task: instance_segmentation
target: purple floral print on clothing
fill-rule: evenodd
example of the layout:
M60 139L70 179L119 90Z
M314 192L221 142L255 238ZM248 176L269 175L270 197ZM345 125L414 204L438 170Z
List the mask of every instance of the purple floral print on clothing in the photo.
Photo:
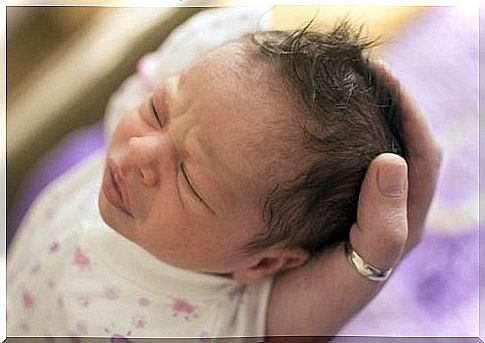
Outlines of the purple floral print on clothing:
M147 325L147 321L145 317L146 316L141 315L137 315L132 318L132 324L133 324L135 328L139 329L140 328L145 328L146 323Z
M119 298L120 296L121 291L117 288L113 286L106 285L104 289L104 294L107 299L111 300L115 300Z
M90 259L86 253L82 251L80 247L76 247L76 249L74 255L74 263L80 267L81 268L89 267L90 263Z
M243 295L246 289L246 285L242 285L232 289L228 294L229 300L232 301L239 301Z
M30 272L32 274L36 274L40 272L41 268L41 264L39 263L35 264L35 265L31 267Z
M150 301L149 299L142 297L143 298L139 298L138 303L139 305L144 307L149 306L151 302Z
M28 333L30 330L30 329L27 323L23 322L21 325L21 330L24 332Z
M35 303L35 302L34 298L32 294L29 290L24 290L22 293L22 301L24 309L27 310L32 309Z
M83 294L85 295L80 295L77 299L80 306L85 308L89 306L90 302L90 299L89 295L87 295Z
M196 318L197 316L196 312L196 307L186 300L184 299L175 299L175 300L172 306L173 314L173 316L182 315L186 318L184 319Z
M49 247L49 253L53 254L57 252L59 250L60 244L56 241L55 241L51 243Z

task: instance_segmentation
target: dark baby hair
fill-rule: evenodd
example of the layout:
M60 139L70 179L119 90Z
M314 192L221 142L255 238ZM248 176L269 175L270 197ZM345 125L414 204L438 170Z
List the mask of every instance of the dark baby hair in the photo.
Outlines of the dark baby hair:
M249 251L256 251L280 243L290 246L298 246L313 254L347 239L351 225L356 221L358 196L363 179L371 161L380 154L386 152L396 153L406 158L407 152L402 136L401 111L398 95L388 87L384 74L376 71L376 65L371 63L366 53L376 43L363 37L362 28L353 26L348 19L343 19L327 32L315 32L308 29L311 23L295 31L263 31L250 34L243 38L251 46L252 56L268 63L276 72L293 95L298 109L298 126L304 141L304 149L310 154L310 163L301 163L305 170L295 179L274 185L264 201L264 219L267 227L246 247Z

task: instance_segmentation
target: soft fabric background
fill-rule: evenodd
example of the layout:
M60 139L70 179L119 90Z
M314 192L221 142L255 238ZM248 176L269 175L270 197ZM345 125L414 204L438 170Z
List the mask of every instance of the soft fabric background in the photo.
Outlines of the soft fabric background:
M410 23L383 52L383 58L402 82L415 96L417 101L429 118L432 126L444 150L444 161L441 177L423 241L403 262L383 291L367 308L342 330L342 334L393 335L478 336L478 306L479 284L478 245L479 228L478 215L479 142L478 113L478 71L479 59L478 12L459 7L434 8Z
M415 96L419 104L428 116L435 132L445 151L443 170L423 241L403 262L378 297L340 332L346 335L423 336L478 336L478 297L479 293L478 274L478 165L478 12L456 7L438 7L428 10L408 23L382 50L382 56L402 82ZM108 119L106 127L109 131L116 121L115 117L131 106L141 96L153 87L153 82L167 72L163 65L157 61L177 58L181 52L191 51L200 54L217 41L208 42L196 35L198 25L223 25L224 21L216 21L205 16L197 24L193 21L179 30L178 37L167 41L164 50L146 55L140 62L138 74L129 79L114 96L108 109ZM49 182L94 150L103 147L105 143L102 124L80 130L69 137L56 149L46 156L32 172L14 214L17 223L36 194ZM198 41L198 49L182 49L177 39L184 39L189 42ZM247 19L241 13L240 28L247 29ZM238 26L237 21L231 20L232 27Z

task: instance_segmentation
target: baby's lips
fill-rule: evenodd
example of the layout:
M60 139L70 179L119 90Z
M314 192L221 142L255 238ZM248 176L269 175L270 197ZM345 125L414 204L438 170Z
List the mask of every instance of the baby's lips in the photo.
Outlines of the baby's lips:
M134 217L131 211L130 205L129 196L124 178L121 172L121 170L115 162L114 160L110 159L108 161L108 166L112 174L115 181L117 187L121 195L122 201L126 211L131 217Z

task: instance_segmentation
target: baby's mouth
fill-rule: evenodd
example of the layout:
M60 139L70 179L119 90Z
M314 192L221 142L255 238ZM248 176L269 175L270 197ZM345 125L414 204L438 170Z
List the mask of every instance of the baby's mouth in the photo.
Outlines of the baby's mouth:
M133 216L129 209L128 199L124 185L122 180L119 174L114 166L108 165L106 174L105 175L105 179L103 185L103 190L107 198L112 204L114 206L122 211L131 217Z
M117 170L110 169L115 182L115 186L117 190L120 195L124 209L129 215L133 217L129 209L128 197L126 192L126 188L122 179L120 175Z

